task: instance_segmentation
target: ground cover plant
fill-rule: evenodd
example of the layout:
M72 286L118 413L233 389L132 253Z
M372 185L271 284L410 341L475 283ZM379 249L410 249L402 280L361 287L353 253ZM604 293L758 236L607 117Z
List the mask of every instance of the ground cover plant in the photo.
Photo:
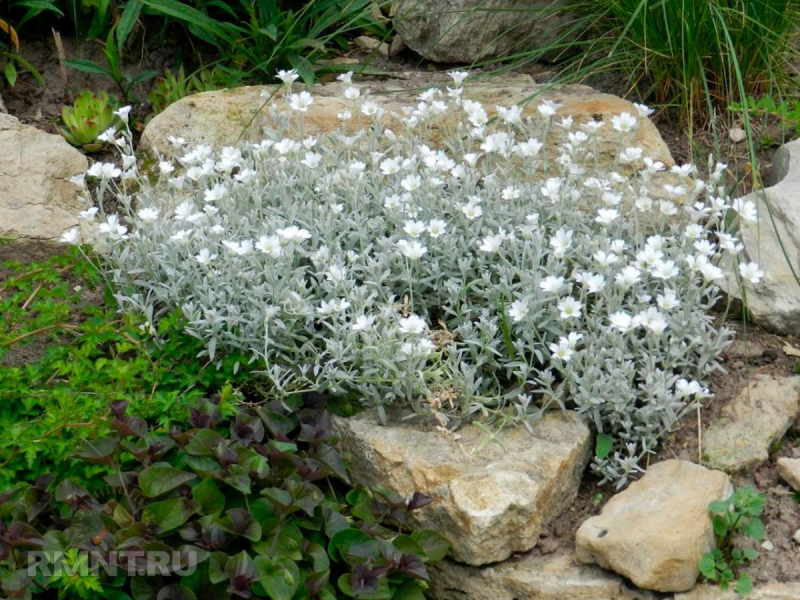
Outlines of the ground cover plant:
M84 479L105 469L98 466L72 462L69 458L79 444L106 434L110 426L103 417L110 402L125 399L138 414L166 428L185 413L187 407L205 394L222 391L223 405L230 408L238 399L228 384L244 384L246 372L233 373L234 355L218 369L195 357L204 345L198 340L184 334L178 320L168 316L155 327L132 315L118 315L117 307L95 265L74 248L70 253L31 264L11 263L0 287L0 408L0 491L22 482L32 482L48 472Z
M263 141L244 148L185 147L185 141L173 138L174 156L161 157L155 183L138 177L130 143L120 137L124 169L96 163L86 176L96 181L98 201L112 193L122 208L121 214L86 214L85 234L103 249L120 305L157 324L162 315L179 308L188 333L204 341L203 356L215 361L231 351L243 354L278 396L310 390L348 397L382 413L388 403L401 402L451 428L470 419L524 423L550 408L572 406L585 415L603 437L594 466L606 479L624 483L671 425L708 393L702 384L730 335L708 312L718 298L719 260L742 250L733 233L738 219L756 219L753 203L727 200L720 182L725 166L711 164L707 182L691 164L667 169L630 144L646 106L603 123L554 116L559 106L545 100L532 118L522 118L520 107L500 107L495 121L477 101L461 100L465 73L453 72L454 88L427 91L387 128L381 106L343 78L343 95L350 103L335 134L315 138L303 135L303 116L314 106L312 94L291 89L297 73L281 72L287 86L273 105L274 127ZM610 167L598 168L596 131L611 127L620 138L619 155ZM743 262L738 273L754 283L762 276L756 264ZM441 134L442 150L426 146L425 133L435 126ZM555 154L542 147L557 131L566 141ZM78 229L66 233L63 241L78 241Z
M145 419L128 414L128 401L112 402L109 435L75 449L78 460L107 467L106 486L91 492L86 481L58 476L39 477L33 485L19 487L0 496L0 585L7 598L105 598L143 600L155 598L212 599L263 597L275 600L344 598L424 600L428 577L426 563L442 559L450 545L435 532L409 529L406 514L431 502L419 493L410 498L350 488L344 462L337 452L326 412L305 407L299 396L228 412L217 397L197 403L183 426L149 428ZM98 561L116 570L87 568Z

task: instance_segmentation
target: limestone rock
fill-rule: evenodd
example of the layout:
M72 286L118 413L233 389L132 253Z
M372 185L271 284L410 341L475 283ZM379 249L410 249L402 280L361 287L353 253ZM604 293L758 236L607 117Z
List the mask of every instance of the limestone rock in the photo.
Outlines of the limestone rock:
M636 585L645 589L663 592L678 592L690 590L694 585L699 574L698 563L703 554L714 547L714 535L707 505L713 501L727 498L733 490L728 476L687 461L667 460L650 466L644 477L610 500L599 515L588 519L580 526L576 538L576 555L581 562L598 564L628 578Z
M83 206L78 199L81 188L69 181L70 177L84 173L88 167L87 159L60 136L47 133L34 127L22 124L15 117L0 113L0 236L45 239L58 238L63 231L78 224L77 213Z
M570 17L564 9L565 0L424 0L399 0L395 6L393 22L395 29L409 47L426 59L438 62L468 64L485 59L544 47L558 38Z
M800 413L800 376L780 377L760 374L752 377L748 386L725 407L720 418L710 426L703 436L702 447L704 460L710 467L731 473L751 471L768 459L770 447L785 434Z
M533 425L533 434L521 427L502 430L495 441L488 440L485 432L472 424L457 431L457 438L392 417L387 426L379 425L375 413L368 412L346 419L336 419L334 425L351 468L353 481L371 488L382 487L406 496L418 491L431 496L436 502L411 515L417 526L436 530L452 543L451 555L457 560L475 566L504 560L513 553L527 551L534 547L544 526L566 508L575 497L592 449L590 429L575 413L550 413Z
M263 139L263 128L272 124L262 92L272 93L279 89L274 86L255 86L194 94L173 104L150 121L141 137L140 150L156 149L165 154L171 152L167 136L183 137L190 145L205 143L218 147ZM624 112L636 113L635 107L629 102L613 95L600 93L586 86L566 86L552 90L538 85L526 74L466 82L464 97L482 102L491 117L497 105L509 106L522 103L535 94L540 94L525 107L524 115L534 115L541 100L548 99L563 105L557 113L561 116L573 116L577 123L584 123L596 116L610 122L611 117ZM340 123L336 115L346 108L352 109L352 103L342 97L344 84L332 83L313 87L315 101L304 116L304 129L307 136L334 132ZM397 129L397 122L392 113L402 114L400 107L415 103L421 85L452 85L447 75L434 83L419 81L413 76L403 81L377 82L357 85L365 94L367 87L371 89L371 99L386 110L385 125ZM642 148L647 156L671 166L674 162L669 150L651 120L641 118L636 138L631 144ZM600 166L616 164L620 138L609 125L600 130L598 146ZM566 133L554 127L548 136L546 150L551 161L560 154L560 146L566 139ZM429 142L436 145L439 130L433 127ZM282 102L282 91L278 91L272 102ZM456 116L446 116L441 128Z
M800 492L800 459L784 458L780 458L777 462L777 470L782 479L788 483L795 491Z
M729 265L729 274L722 286L729 295L741 299L743 284L748 307L757 322L765 328L780 334L795 334L800 326L800 287L794 275L800 276L800 180L800 139L780 147L773 162L777 184L760 192L748 195L743 199L757 203L758 223L742 222L740 237L745 247L744 259L757 262L764 273L763 279L757 284L737 281L736 265Z
M655 600L655 594L633 589L619 576L592 565L580 564L571 552L552 555L539 555L531 554L510 559L499 564L486 567L471 567L446 560L431 567L431 595L438 600L647 600Z

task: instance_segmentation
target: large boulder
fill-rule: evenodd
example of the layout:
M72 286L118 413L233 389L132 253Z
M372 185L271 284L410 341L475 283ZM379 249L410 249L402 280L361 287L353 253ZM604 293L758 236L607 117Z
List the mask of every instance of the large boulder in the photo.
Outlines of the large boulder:
M47 133L34 127L20 123L18 119L7 114L0 114L0 236L18 238L51 239L58 238L63 231L78 224L77 212L85 207L78 198L82 188L70 181L71 177L84 173L88 167L87 159L60 136Z
M428 60L446 63L469 64L482 60L546 47L564 33L564 25L571 19L566 9L567 0L399 0L394 7L393 26L407 46Z
M655 595L641 590L633 589L620 577L596 566L579 563L571 552L549 555L539 555L532 553L494 565L479 568L459 564L447 559L431 566L431 595L438 600L645 600L655 600Z
M721 417L710 425L702 440L703 459L710 467L731 473L750 472L768 459L771 446L782 438L797 418L800 411L800 376L785 377L757 374L752 377L747 387L724 408Z
M265 126L274 127L270 113L271 102L283 107L282 93L274 86L254 86L196 94L183 98L152 119L143 133L140 148L147 151L157 150L165 155L170 153L169 136L182 137L191 145L205 143L217 147L261 140ZM490 116L495 113L496 105L509 106L530 101L525 107L524 116L535 115L538 104L545 99L562 104L558 116L573 116L577 123L584 123L594 118L604 119L607 123L598 136L599 167L624 168L618 164L619 134L610 127L610 118L623 112L637 114L633 104L616 96L600 93L586 86L567 86L555 88L534 84L528 75L514 75L465 82L464 97L482 102ZM313 87L314 103L303 116L303 125L306 136L333 133L341 125L337 115L344 109L353 109L352 102L343 99L344 83L331 83ZM452 84L446 75L433 83L417 79L419 75L410 75L408 80L356 85L364 92L371 87L371 99L385 110L384 123L398 130L395 114L402 115L402 107L416 104L420 86ZM641 117L636 136L631 144L642 148L647 156L671 166L674 162L669 150L653 123L648 119ZM566 133L559 128L553 127L546 141L545 151L551 161L561 153L561 146L566 140ZM440 128L444 129L457 116L449 115L429 131L430 142L436 144ZM269 103L262 96L262 92L275 93L275 98Z
M651 465L642 479L632 483L626 490L612 498L604 507L600 515L589 518L580 527L576 536L576 556L584 563L594 563L623 575L641 588L662 592L681 592L690 590L695 584L699 573L698 565L702 555L714 547L714 534L708 508L709 503L728 498L734 489L727 475L687 461L668 460Z
M775 185L748 195L742 200L755 202L759 221L754 223L746 222L742 223L740 238L745 247L744 257L759 264L764 276L758 284L740 281L737 276L736 265L732 264L729 275L723 283L724 290L733 297L746 300L746 305L759 325L778 334L795 334L800 328L800 139L782 146L777 152L773 164Z
M339 436L355 482L371 488L385 488L407 497L417 490L434 498L434 503L412 514L415 525L436 530L452 543L452 558L474 566L505 560L513 553L527 551L535 546L544 527L574 500L592 450L590 430L576 413L549 413L532 426L532 433L521 427L501 430L490 440L485 430L473 425L467 425L454 434L424 427L394 415L387 426L380 425L375 412L368 412L346 419L336 419L334 425Z

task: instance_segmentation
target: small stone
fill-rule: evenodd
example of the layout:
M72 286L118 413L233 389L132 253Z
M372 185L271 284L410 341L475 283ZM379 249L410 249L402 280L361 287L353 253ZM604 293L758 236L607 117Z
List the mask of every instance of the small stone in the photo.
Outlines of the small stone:
M744 129L738 127L734 127L729 130L729 136L732 142L739 143L743 142L746 138L746 133Z
M760 374L752 377L748 386L723 409L721 417L710 426L702 437L703 457L710 467L732 473L751 472L768 459L770 449L774 443L782 438L797 417L800 410L800 376L782 377Z
M728 498L734 490L727 475L687 461L667 460L652 465L641 480L633 482L627 489L610 499L599 515L588 519L580 527L576 536L576 555L579 560L586 563L594 563L623 575L641 588L662 592L680 592L689 590L695 585L699 572L698 565L702 555L714 548L714 534L708 506L711 502Z
M796 543L800 545L800 529L798 529L794 534L793 538Z
M380 55L389 56L389 45L381 40L368 36L361 35L355 38L354 43L363 50L368 51L372 51L377 50Z
M409 515L413 525L437 531L452 543L451 555L457 560L474 566L497 562L534 547L546 525L570 505L576 496L584 470L590 458L592 447L590 430L576 413L550 412L533 425L532 433L521 427L500 430L495 443L486 444L486 433L472 424L458 430L459 440L403 419L401 414L389 414L389 425L380 425L374 412L366 412L346 419L336 417L334 424L343 452L351 467L351 477L357 483L369 488L385 488L406 497L417 491L432 497L435 502Z
M765 540L761 545L762 549L766 550L767 551L772 551L775 549L774 545L771 541L767 540Z
M401 36L395 35L392 39L389 48L389 56L394 57L398 55L406 49L406 45Z
M777 462L777 469L780 477L790 485L795 492L800 492L800 458L784 458L779 459Z

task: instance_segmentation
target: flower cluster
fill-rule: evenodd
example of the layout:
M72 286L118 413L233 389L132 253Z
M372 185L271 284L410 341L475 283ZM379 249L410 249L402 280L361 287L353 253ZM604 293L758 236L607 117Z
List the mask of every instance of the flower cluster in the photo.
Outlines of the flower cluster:
M102 216L94 243L103 247L122 308L141 311L150 323L179 306L189 332L205 341L208 358L233 350L245 353L260 365L277 394L313 389L332 394L350 394L379 409L401 400L451 426L471 417L526 423L551 407L574 408L615 441L614 450L593 465L609 480L625 481L675 421L708 392L702 384L730 336L708 312L717 300L723 255L735 258L742 248L729 227L739 219L753 219L753 206L728 201L720 184L725 165L711 163L707 181L691 165L667 168L634 145L638 122L650 113L646 106L603 121L581 122L559 114L560 105L545 100L527 114L519 107L496 107L497 120L489 120L486 106L463 97L464 73L454 72L452 88L429 90L400 114L391 115L346 75L340 77L348 109L341 114L339 130L316 137L303 135L303 118L314 105L310 92L292 93L292 73L282 73L287 88L273 103L274 125L261 141L238 148L187 147L185 140L171 138L172 153L160 157L155 182L140 180L133 195L127 183L137 166L124 158L122 169L95 165L86 176L98 179L100 195L113 188L124 215ZM596 139L604 127L622 141L616 158L598 157ZM756 283L762 275L756 264L741 263L740 276ZM424 133L438 127L442 141L434 148ZM565 142L552 143L556 131Z

